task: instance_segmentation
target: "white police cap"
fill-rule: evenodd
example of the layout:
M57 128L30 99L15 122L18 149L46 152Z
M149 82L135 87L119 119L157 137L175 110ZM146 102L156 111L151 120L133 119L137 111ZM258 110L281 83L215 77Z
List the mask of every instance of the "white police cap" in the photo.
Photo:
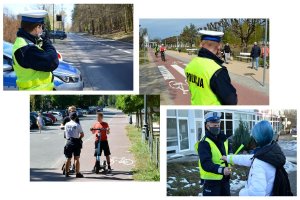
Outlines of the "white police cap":
M210 122L208 121L213 122L219 122L222 114L220 113L222 112L208 112L207 115L206 113L204 117L205 121L206 122Z
M218 42L220 42L222 37L223 37L224 33L222 32L216 31L204 30L200 30L199 33L201 36L201 40L208 40Z
M20 17L21 15L21 20L26 22L35 23L44 23L44 17L48 15L48 12L44 10L28 10L30 11L25 11L19 14Z

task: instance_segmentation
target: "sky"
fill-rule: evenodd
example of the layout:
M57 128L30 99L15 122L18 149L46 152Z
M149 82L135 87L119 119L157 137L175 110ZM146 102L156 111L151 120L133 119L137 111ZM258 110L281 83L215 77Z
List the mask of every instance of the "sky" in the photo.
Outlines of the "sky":
M4 10L7 9L8 9L9 14L16 15L18 15L20 12L29 10L36 9L38 8L39 4L23 4L17 3L19 4L4 4L3 6ZM72 19L71 19L73 7L74 7L74 4L55 4L55 13L60 11L63 7L63 9L66 13L67 14L66 19L66 24L67 24L71 25ZM52 16L52 13L51 14Z
M186 25L194 24L197 28L205 26L207 23L212 22L219 21L219 19L140 19L139 24L142 28L147 28L150 39L159 38L163 39L164 38L172 36L180 35L183 29Z

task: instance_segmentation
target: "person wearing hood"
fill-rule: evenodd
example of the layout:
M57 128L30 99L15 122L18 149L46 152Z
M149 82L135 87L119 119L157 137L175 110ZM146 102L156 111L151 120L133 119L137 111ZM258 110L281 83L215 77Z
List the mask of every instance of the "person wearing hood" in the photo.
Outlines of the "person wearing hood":
M231 148L229 148L229 143L227 137L224 133L220 131L220 124L221 112L208 112L205 116L205 129L206 127L205 135L200 141L195 144L195 149L198 153L199 157L199 166L201 182L204 183L203 190L203 196L230 196L230 186L229 182L230 178L231 170L227 162L220 160L220 156L227 156L231 152Z
M251 135L255 142L257 147L252 155L231 155L223 156L221 159L231 164L240 165L250 167L248 178L245 188L241 189L239 193L240 196L271 196L275 179L276 169L284 166L286 159L281 149L277 143L273 141L273 137L274 133L271 124L267 121L263 120L258 123L253 127Z
M17 78L16 83L19 90L36 90L40 91L45 90L54 90L53 76L52 72L58 67L59 63L57 54L56 50L47 36L42 36L43 32L44 22L44 18L48 13L44 10L32 10L18 14L21 18L21 26L17 33L17 37L14 43L13 48L12 56L13 60L13 67Z

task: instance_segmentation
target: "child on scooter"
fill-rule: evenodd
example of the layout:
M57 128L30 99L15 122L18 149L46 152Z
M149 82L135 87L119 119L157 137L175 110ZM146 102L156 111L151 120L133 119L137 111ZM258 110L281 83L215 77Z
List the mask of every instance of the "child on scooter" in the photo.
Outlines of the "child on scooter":
M94 130L97 129L107 129L105 130L99 130L101 131L100 148L100 157L101 155L103 150L106 157L106 159L108 166L108 170L111 170L110 161L110 155L111 155L107 138L107 134L111 133L110 132L110 129L108 123L104 122L103 119L103 113L99 113L101 112L97 113L97 122L94 123L93 127L90 129L95 136L95 152L94 156L96 157L97 153L98 142L98 138L97 136L98 130Z

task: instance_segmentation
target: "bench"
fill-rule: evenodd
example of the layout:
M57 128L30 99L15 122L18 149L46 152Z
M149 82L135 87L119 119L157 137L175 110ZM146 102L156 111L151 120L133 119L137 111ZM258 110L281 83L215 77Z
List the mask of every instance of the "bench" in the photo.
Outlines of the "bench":
M192 55L196 52L195 51L199 50L197 49L193 48L195 49L185 49L188 51L188 55Z
M237 59L241 61L244 59L248 62L249 60L250 62L252 58L250 57L251 53L241 52L240 52L239 56L236 56Z

